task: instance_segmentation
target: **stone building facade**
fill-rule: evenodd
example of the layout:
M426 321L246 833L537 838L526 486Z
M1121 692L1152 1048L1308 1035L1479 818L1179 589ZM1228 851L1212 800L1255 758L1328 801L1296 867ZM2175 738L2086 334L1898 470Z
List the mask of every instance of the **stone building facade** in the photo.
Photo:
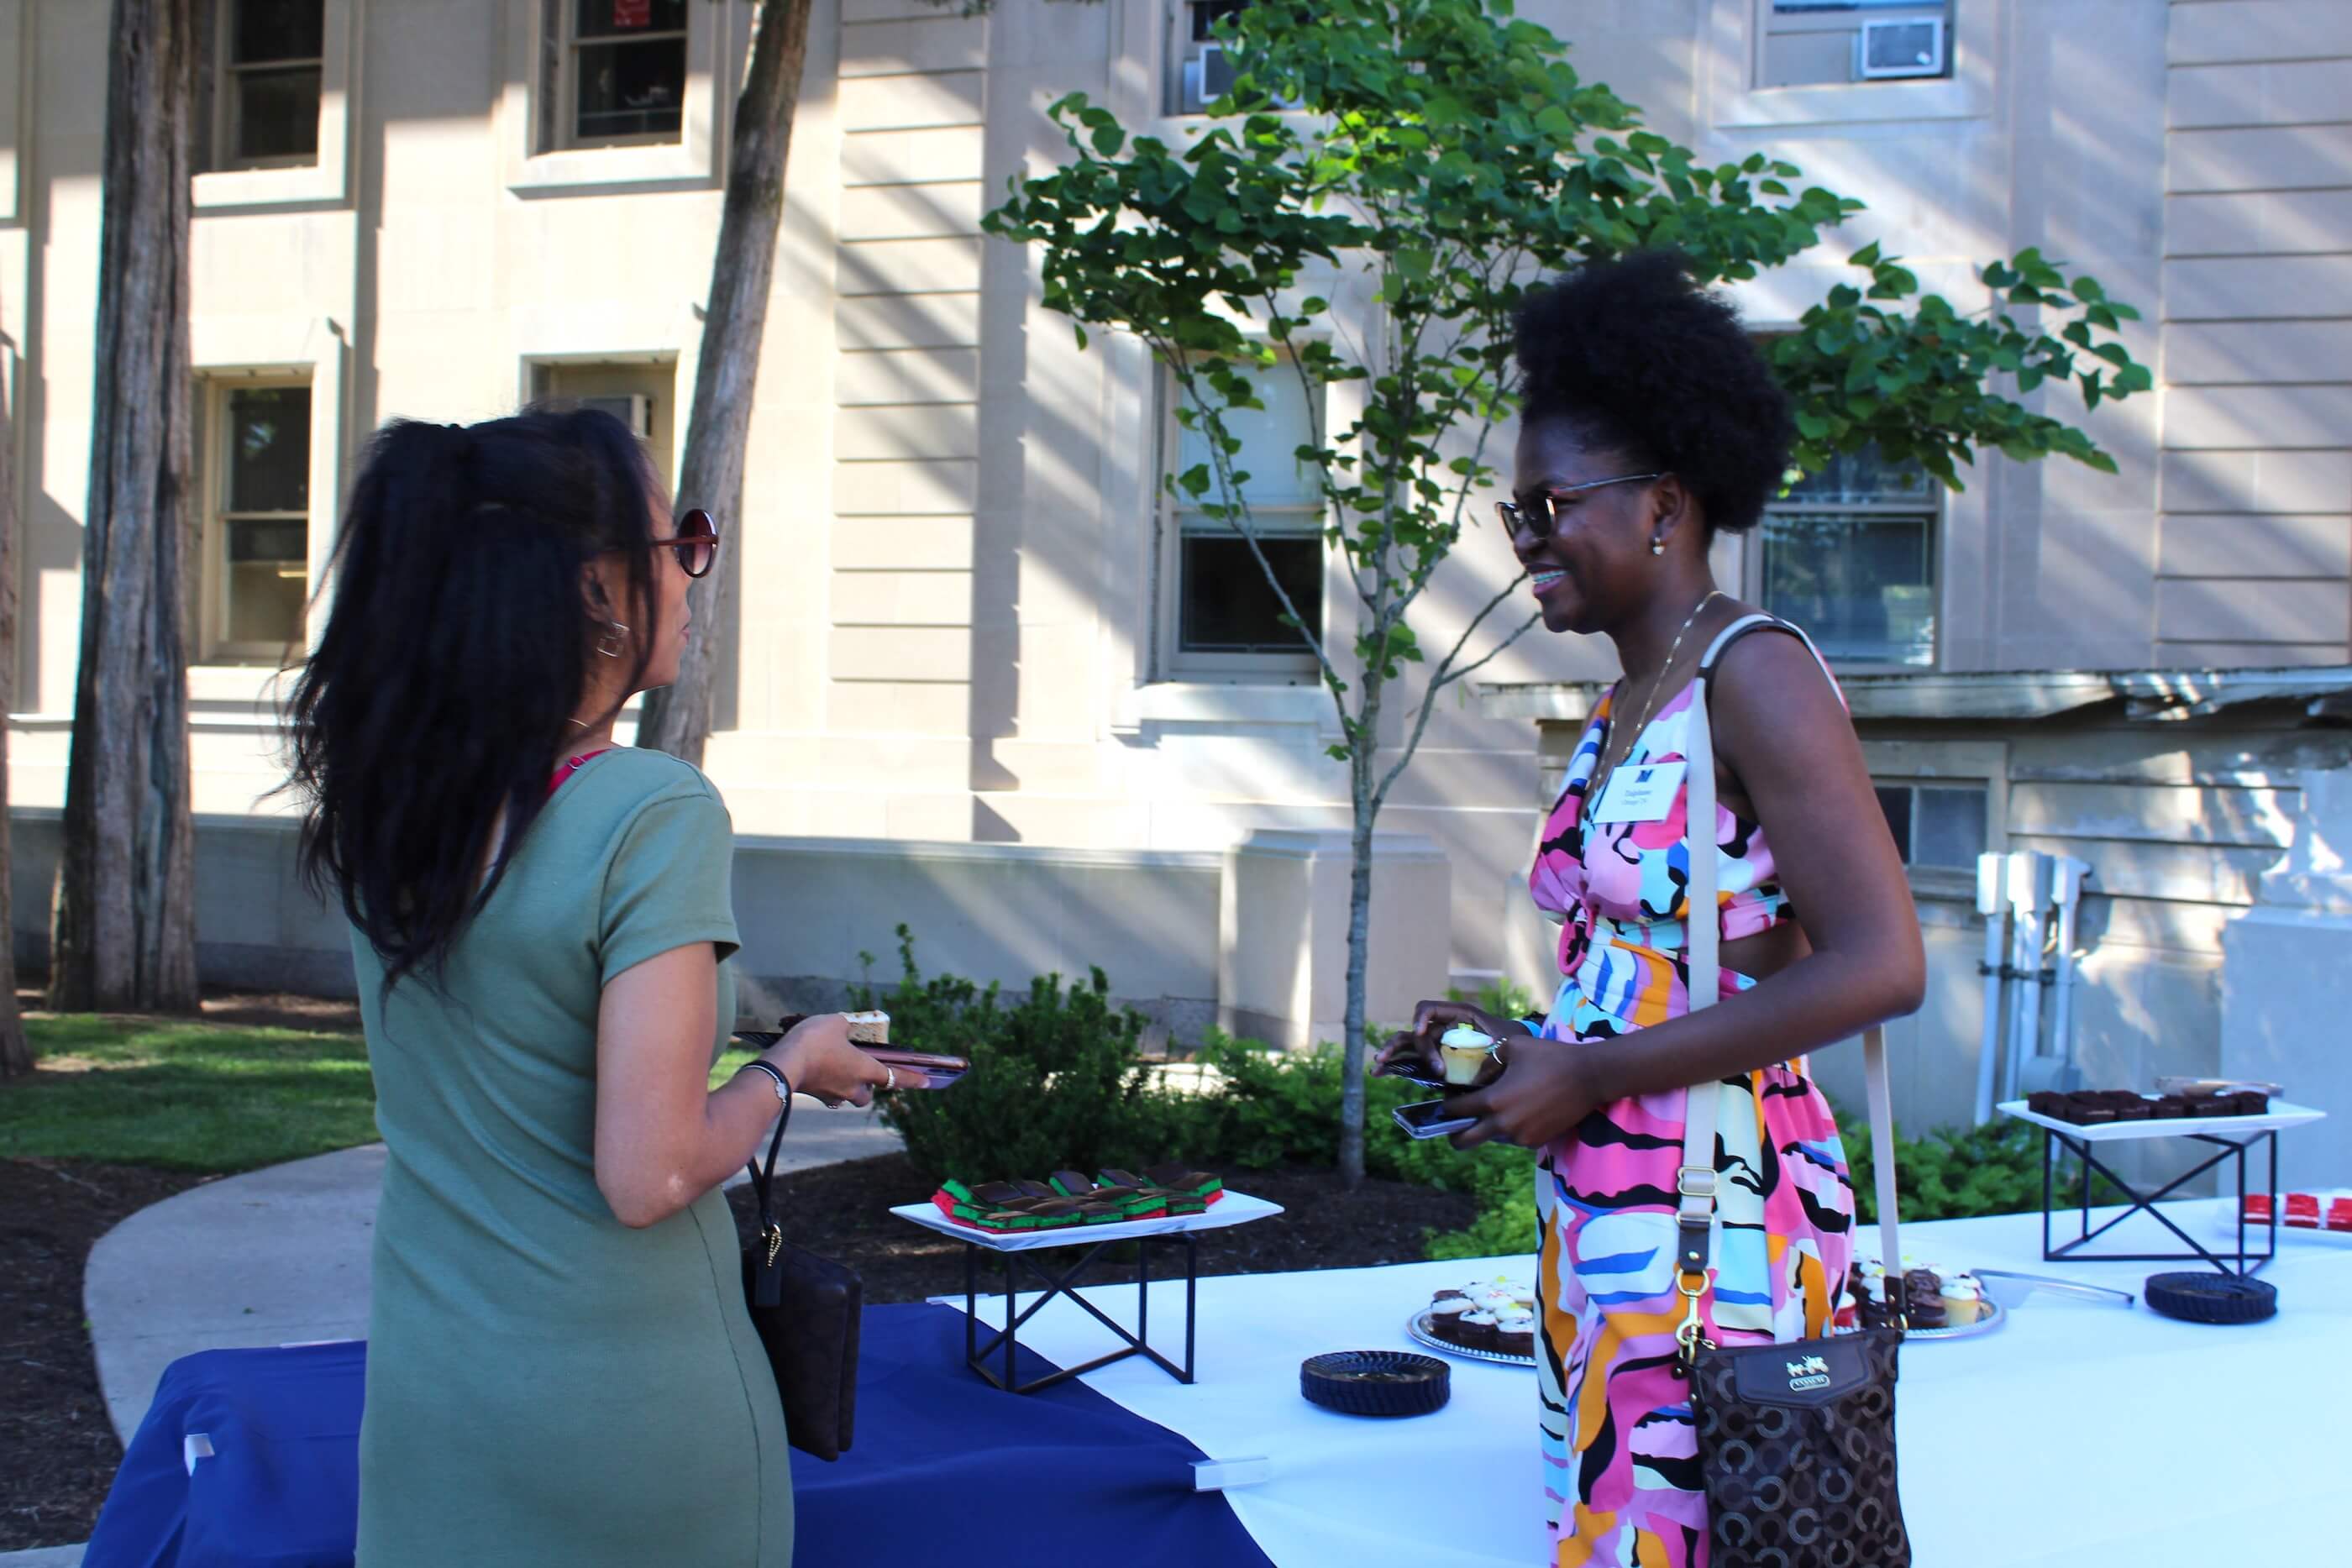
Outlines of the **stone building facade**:
M1958 496L1869 463L1814 483L1722 559L1726 581L1812 624L1848 674L1933 926L1957 955L1972 940L1954 870L1981 848L2067 846L2094 865L2083 1038L2116 1071L2220 1062L2230 932L2307 821L2305 777L2342 768L2336 699L2295 683L2352 657L2352 27L2333 0L1528 0L1579 64L1709 160L1769 149L1869 208L1808 259L1741 291L1759 331L1790 322L1874 240L1963 307L1988 303L1972 267L2032 244L2145 310L2131 343L2159 387L2090 421L2122 472L1984 460ZM1223 68L1205 26L1230 0L1000 0L987 16L915 0L816 0L740 515L725 520L745 585L709 768L778 876L820 852L950 868L867 907L852 875L829 922L778 925L755 966L779 979L838 979L905 918L941 962L988 974L1094 963L1172 1019L1273 1016L1318 988L1318 950L1253 981L1245 960L1273 941L1197 884L1256 834L1318 835L1348 820L1329 703L1252 614L1228 561L1158 490L1181 449L1162 377L1132 342L1076 343L1040 304L1035 259L978 231L1006 180L1056 156L1044 106L1072 89L1177 141ZM277 670L315 628L336 507L368 432L393 416L473 421L542 394L607 400L674 466L696 360L747 0L215 0L194 238L194 359L205 392L194 705L198 808L226 856L209 888L280 877ZM17 423L26 527L13 786L33 836L62 795L79 614L108 26L96 0L0 0L0 336ZM1496 661L1483 693L1443 707L1381 826L1396 835L1398 992L1499 973L1541 988L1546 962L1514 894L1559 737L1609 672L1606 648L1535 638ZM1943 1116L1971 1036L1972 974L1954 956L1916 1032L1916 1113ZM1433 592L1423 642L1449 634L1510 570L1500 539L1478 530ZM205 894L208 953L332 952L307 915L247 931L252 909ZM989 919L991 876L1037 877L1050 862L1059 936ZM21 921L47 907L37 847L18 870ZM1265 442L1332 413L1300 403L1270 410ZM2261 697L2167 706L2150 694L2206 687Z

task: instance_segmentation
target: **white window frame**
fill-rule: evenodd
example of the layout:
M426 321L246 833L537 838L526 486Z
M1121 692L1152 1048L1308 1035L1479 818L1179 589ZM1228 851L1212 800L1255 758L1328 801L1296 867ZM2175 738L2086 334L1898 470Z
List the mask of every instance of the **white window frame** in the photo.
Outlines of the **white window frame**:
M192 204L197 213L298 205L345 205L351 197L350 166L360 78L357 41L364 30L359 24L366 0L322 0L320 116L315 156L310 160L212 169L196 174L192 183ZM222 145L217 128L226 113L226 42L215 50L223 80L214 83L215 124L202 129L216 149ZM219 25L226 29L229 6L226 0L218 0Z
M525 402L618 394L563 388L556 384L568 373L607 371L641 380L659 390L650 394L657 400L649 434L645 438L656 470L666 486L674 486L682 451L686 411L679 392L681 356L675 351L591 352L528 355L523 361L520 396Z
M507 189L526 197L608 193L622 190L715 188L723 183L723 155L732 103L733 68L742 66L750 40L750 0L690 0L687 14L687 64L678 136L671 140L573 146L564 140L551 147L542 132L541 107L554 95L559 130L569 120L569 49L563 51L552 81L545 50L547 6L563 6L562 37L572 37L567 0L498 0L504 7L509 56L526 68L510 72L499 110Z
M1163 487L1159 490L1154 517L1157 634L1154 640L1159 678L1165 681L1303 685L1319 685L1319 667L1312 652L1303 648L1296 653L1189 653L1181 647L1182 533L1179 515L1199 508L1183 505ZM1155 363L1160 414L1156 474L1171 474L1181 448L1181 424L1176 416L1183 396L1171 368ZM1328 541L1319 554L1324 567L1319 623L1308 629L1328 649L1327 631L1333 594ZM1322 538L1322 507L1266 507L1253 504L1253 517L1314 518L1316 538ZM1308 420L1319 434L1328 434L1328 401L1318 388L1310 402ZM1271 528L1260 526L1259 536L1305 537L1307 529L1297 526ZM1287 372L1287 360L1276 366L1277 372ZM1215 502L1214 490L1202 499Z
M1192 38L1192 17L1209 0L1169 0L1166 23L1167 43L1163 57L1167 63L1163 77L1161 104L1162 118L1198 120L1202 112L1185 107L1182 84L1185 68L1200 57L1207 43Z
M315 378L305 371L283 369L210 372L201 376L203 453L198 470L202 487L201 561L197 625L198 663L208 665L282 667L299 656L309 642L307 611L291 641L282 645L232 642L227 634L230 578L227 558L228 524L235 520L289 520L299 516L306 529L305 605L316 596L320 498L313 484L305 512L233 512L227 504L234 461L228 448L230 423L226 413L231 396L237 392L298 388L309 393L314 450L320 409Z
M324 628L335 539L334 509L344 492L349 415L346 394L350 350L342 326L329 317L207 316L199 312L192 318L192 367L203 393L205 382L309 382L312 398L310 491L313 526L310 529L310 611L305 628L305 647L314 647ZM189 671L190 697L198 704L233 707L276 704L284 695L280 671L269 664L207 662L201 618L194 618L195 656ZM194 588L200 611L207 595L200 558ZM200 521L208 514L206 493L199 489L193 497ZM197 539L199 558L210 549L209 527ZM209 465L200 462L197 483L210 486Z
M321 106L320 131L323 132L326 46L324 33L327 0L318 0L321 15L321 54L315 57L291 57L241 64L232 59L236 13L248 0L215 0L213 17L215 79L214 83L212 123L204 129L212 148L209 172L308 168L315 165L322 150L316 140L311 153L260 158L239 158L234 151L240 96L235 89L240 73L285 70L308 66L319 71Z
M1980 788L1984 791L1986 818L1984 842L1985 852L2005 852L2008 847L2009 757L2005 742L1864 738L1862 744L1865 765L1874 787ZM1973 904L1976 894L1975 868L1906 865L1915 897Z
M1947 37L1951 74L1944 78L1859 81L1771 89L1758 87L1758 61L1773 0L1706 0L1702 14L1705 36L1700 39L1698 78L1701 123L1723 131L1766 131L1798 126L1839 126L1867 122L1958 120L1990 118L1994 110L1997 51L2008 23L2006 11L2019 0L1954 0Z
M608 47L616 42L650 43L676 39L681 43L689 78L692 62L691 0L683 6L689 26L679 29L653 29L622 38L583 39L577 30L577 0L547 0L551 9L541 14L556 17L561 78L553 94L555 131L547 151L575 151L650 146L667 147L681 144L686 135L684 95L681 91L678 131L674 135L652 132L583 140L577 129L582 49Z
M1923 501L1839 504L1810 504L1779 497L1770 502L1746 545L1746 559L1739 575L1745 595L1766 609L1766 559L1770 545L1766 534L1775 516L1792 513L1866 518L1880 517L1906 519L1927 515L1928 533L1926 554L1930 580L1927 585L1933 623L1929 658L1925 664L1840 657L1834 650L1823 650L1837 669L1859 673L1891 674L1926 674L1943 667L1948 637L1945 547L1949 523L1947 493L1930 476L1928 494Z

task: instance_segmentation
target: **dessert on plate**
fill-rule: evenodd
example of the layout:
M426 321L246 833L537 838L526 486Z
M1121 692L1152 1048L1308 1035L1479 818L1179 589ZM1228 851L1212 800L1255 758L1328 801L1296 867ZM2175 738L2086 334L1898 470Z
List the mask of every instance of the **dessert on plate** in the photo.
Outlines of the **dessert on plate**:
M1969 1272L1940 1264L1922 1264L1906 1256L1898 1284L1904 1316L1911 1330L1936 1330L1967 1326L1983 1320L1992 1311L1980 1283ZM1849 1269L1845 1295L1833 1320L1838 1330L1895 1326L1885 1298L1885 1270L1875 1259L1856 1259Z
M2172 1092L2152 1095L2127 1090L2043 1090L2027 1094L2026 1103L2030 1112L2078 1125L2094 1126L2121 1122L2257 1115L2268 1113L2269 1096L2259 1090L2228 1090L2212 1092Z
M1149 1178L1114 1166L1091 1176L1074 1169L1056 1170L1047 1183L1021 1178L969 1184L950 1176L930 1200L950 1221L980 1230L1008 1232L1201 1214L1223 1197L1223 1181L1213 1174L1167 1165L1152 1166Z
M1534 1354L1535 1298L1530 1286L1499 1278L1435 1292L1427 1310L1426 1332L1440 1341L1466 1349L1528 1357Z

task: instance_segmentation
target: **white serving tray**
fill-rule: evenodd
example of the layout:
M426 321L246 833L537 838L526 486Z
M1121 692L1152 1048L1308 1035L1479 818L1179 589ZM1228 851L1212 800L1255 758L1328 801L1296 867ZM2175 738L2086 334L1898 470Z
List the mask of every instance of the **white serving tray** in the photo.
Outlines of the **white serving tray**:
M997 1233L955 1223L929 1202L894 1207L890 1213L925 1228L1001 1253L1154 1237L1230 1227L1284 1213L1280 1205L1227 1188L1221 1198L1200 1214L1153 1218L1090 1226L1076 1226L1024 1232Z
M2234 1136L2296 1126L2324 1118L2325 1111L2273 1099L2268 1112L2260 1115L2140 1120L2084 1126L2032 1112L2021 1100L2001 1103L1997 1108L2005 1114L2086 1143L2121 1142L2197 1134Z

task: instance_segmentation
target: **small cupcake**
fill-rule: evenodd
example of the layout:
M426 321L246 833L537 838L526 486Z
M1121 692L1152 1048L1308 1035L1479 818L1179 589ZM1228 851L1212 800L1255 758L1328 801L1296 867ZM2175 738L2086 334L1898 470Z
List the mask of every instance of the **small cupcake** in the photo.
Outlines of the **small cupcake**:
M1487 1061L1491 1059L1496 1042L1490 1036L1470 1025L1459 1024L1447 1029L1439 1040L1439 1048L1444 1082L1452 1087L1475 1087Z
M1461 1314L1456 1320L1456 1342L1468 1348L1491 1351L1499 1349L1499 1321L1496 1314L1481 1307Z
M1496 1349L1504 1354L1530 1357L1534 1353L1535 1316L1531 1312L1516 1311L1498 1316L1496 1332Z
M1943 1277L1939 1294L1948 1325L1955 1327L1965 1326L1980 1321L1989 1311L1980 1285L1971 1275L1961 1273Z

